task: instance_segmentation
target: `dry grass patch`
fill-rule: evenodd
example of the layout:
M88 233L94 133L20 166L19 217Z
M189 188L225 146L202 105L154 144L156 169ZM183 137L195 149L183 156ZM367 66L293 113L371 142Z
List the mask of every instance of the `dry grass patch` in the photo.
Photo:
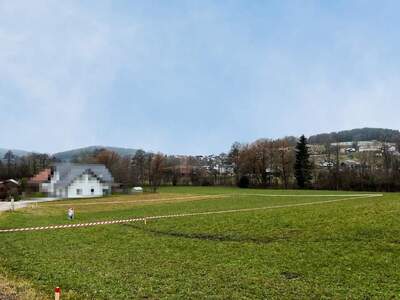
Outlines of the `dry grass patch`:
M12 279L1 274L0 275L0 299L5 300L41 300L50 299L47 295L42 294L35 290L29 282L21 279L15 280L17 279Z

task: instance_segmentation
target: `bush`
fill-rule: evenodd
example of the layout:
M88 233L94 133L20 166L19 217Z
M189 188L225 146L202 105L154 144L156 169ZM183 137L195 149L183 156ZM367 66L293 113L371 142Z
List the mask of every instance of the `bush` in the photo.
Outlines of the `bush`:
M32 192L34 193L29 193L26 195L30 198L43 198L49 196L46 193L42 192Z
M250 183L250 181L248 177L246 176L241 176L238 183L238 187L243 188L248 188Z
M205 178L207 179L203 179L201 183L201 186L211 186L213 185L213 181L212 183L209 179Z
M10 201L11 201L11 197L12 199L13 197L14 201L18 201L22 199L21 198L18 192L19 191L13 191L9 193L9 196L7 200Z

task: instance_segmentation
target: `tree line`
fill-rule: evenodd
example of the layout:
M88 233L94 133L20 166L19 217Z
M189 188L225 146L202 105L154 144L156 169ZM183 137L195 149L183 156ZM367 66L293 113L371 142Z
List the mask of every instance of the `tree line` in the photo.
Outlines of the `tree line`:
M400 158L385 146L379 154L372 152L359 153L359 162L355 165L346 165L341 161L339 145L332 146L328 142L325 146L325 159L330 162L328 167L321 168L311 152L306 138L302 136L298 139L291 137L280 139L260 139L252 143L234 143L228 153L211 157L165 155L161 153L151 153L139 150L132 156L121 156L114 152L104 149L98 149L92 152L84 153L73 158L72 162L79 163L97 163L104 164L110 171L121 190L128 189L134 186L148 186L155 191L159 185L197 185L201 186L214 185L265 188L302 188L350 190L387 191L400 191ZM9 150L0 162L0 180L11 178L26 180L58 160L45 154L32 154L22 157L17 157Z
M361 128L359 129L355 129L336 132L329 133L325 133L314 135L309 137L309 142L312 144L325 144L333 141L338 142L346 142L369 141L373 140L400 143L400 131L391 129L379 128Z
M338 190L381 191L400 191L400 156L398 151L390 151L388 145L384 143L380 152L366 152L358 153L359 161L347 160L343 161L340 145L333 145L329 142L324 145L325 151L323 155L312 155L307 140L303 134L296 142L292 137L284 139L272 140L262 139L250 144L243 144L235 143L230 150L229 156L235 167L235 176L239 186L247 187L280 188L304 188ZM325 167L321 167L319 163L321 159L330 163Z
M29 178L33 176L42 170L46 168L53 162L56 161L47 154L30 154L25 156L19 157L13 154L12 151L8 151L0 161L0 181L12 178L19 179L25 178Z

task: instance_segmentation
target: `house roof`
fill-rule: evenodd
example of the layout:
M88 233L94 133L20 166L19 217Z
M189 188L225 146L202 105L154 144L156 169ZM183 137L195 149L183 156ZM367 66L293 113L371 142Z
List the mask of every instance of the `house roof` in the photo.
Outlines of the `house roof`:
M39 173L33 177L28 181L31 183L40 183L44 182L49 181L49 178L51 174L51 169L48 168L43 170Z
M13 179L6 179L8 180L0 181L0 184L4 184L11 183L15 185L20 185L19 182Z
M64 188L71 184L75 179L83 174L87 174L88 173L92 174L96 177L102 182L107 183L111 183L114 181L112 176L108 169L104 165L100 164L85 164L63 163L57 163L53 165L53 169L59 173L59 181L55 185L56 188Z

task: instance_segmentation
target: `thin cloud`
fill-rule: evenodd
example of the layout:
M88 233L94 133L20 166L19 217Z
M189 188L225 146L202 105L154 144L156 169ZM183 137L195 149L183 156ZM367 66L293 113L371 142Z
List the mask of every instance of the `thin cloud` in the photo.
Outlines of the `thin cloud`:
M355 2L342 7L340 3L334 4L259 3L239 2L219 4L208 0L197 3L129 2L101 1L94 3L40 0L36 1L1 1L0 7L0 104L3 109L0 114L3 124L0 128L1 146L51 152L94 144L126 146L170 153L217 153L228 150L233 141L251 141L259 138L306 134L365 126L399 128L395 107L399 93L398 54L399 45L392 38L398 22L394 15L396 3L389 4L381 9L366 6Z

